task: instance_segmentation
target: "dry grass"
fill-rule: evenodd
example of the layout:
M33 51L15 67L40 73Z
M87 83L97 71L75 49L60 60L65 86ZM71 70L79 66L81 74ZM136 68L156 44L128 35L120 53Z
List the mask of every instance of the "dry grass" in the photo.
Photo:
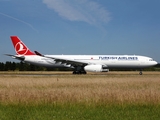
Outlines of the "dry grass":
M42 103L81 103L88 103L86 104L95 103L116 103L120 104L129 103L143 103L160 104L160 72L145 72L143 76L138 75L138 72L111 72L103 75L99 74L95 75L91 73L92 74L86 75L62 75L58 73L54 76L27 76L5 75L1 74L0 79L0 102L5 104L16 103L27 103L25 104L33 103L37 104ZM65 74L70 74L69 72Z

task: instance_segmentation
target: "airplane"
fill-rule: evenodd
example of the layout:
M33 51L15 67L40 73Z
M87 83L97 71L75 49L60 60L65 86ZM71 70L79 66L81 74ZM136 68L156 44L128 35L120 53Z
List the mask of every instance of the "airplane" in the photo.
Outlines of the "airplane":
M47 67L52 67L61 68L59 67L72 68L73 70L73 74L85 74L88 72L109 72L109 69L112 68L131 68L138 69L140 70L139 74L142 75L142 69L144 68L153 66L157 64L157 62L152 59L152 58L144 56L136 55L44 55L40 53L37 51L32 52L17 36L10 36L11 39L16 53L16 55L6 54L4 55L10 56L15 59L28 63L35 65Z

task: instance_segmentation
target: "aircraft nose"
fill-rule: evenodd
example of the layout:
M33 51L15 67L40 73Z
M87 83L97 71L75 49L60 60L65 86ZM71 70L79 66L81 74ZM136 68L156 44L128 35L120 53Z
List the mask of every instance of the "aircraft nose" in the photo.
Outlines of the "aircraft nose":
M155 61L154 60L153 64L156 65L159 63Z

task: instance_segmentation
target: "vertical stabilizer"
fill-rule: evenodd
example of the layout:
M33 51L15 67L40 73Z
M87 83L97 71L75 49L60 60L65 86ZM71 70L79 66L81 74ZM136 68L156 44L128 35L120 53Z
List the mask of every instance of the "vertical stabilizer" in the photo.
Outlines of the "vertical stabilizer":
M36 54L31 51L29 49L17 36L11 36L11 39L15 50L17 55L34 55Z

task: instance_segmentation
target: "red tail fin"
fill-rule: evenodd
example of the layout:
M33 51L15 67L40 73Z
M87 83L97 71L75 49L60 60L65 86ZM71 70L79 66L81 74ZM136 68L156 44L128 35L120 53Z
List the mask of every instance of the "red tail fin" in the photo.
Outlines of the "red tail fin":
M11 36L11 39L14 46L15 52L16 50L17 55L34 55L36 54L29 50L29 48L16 36Z

